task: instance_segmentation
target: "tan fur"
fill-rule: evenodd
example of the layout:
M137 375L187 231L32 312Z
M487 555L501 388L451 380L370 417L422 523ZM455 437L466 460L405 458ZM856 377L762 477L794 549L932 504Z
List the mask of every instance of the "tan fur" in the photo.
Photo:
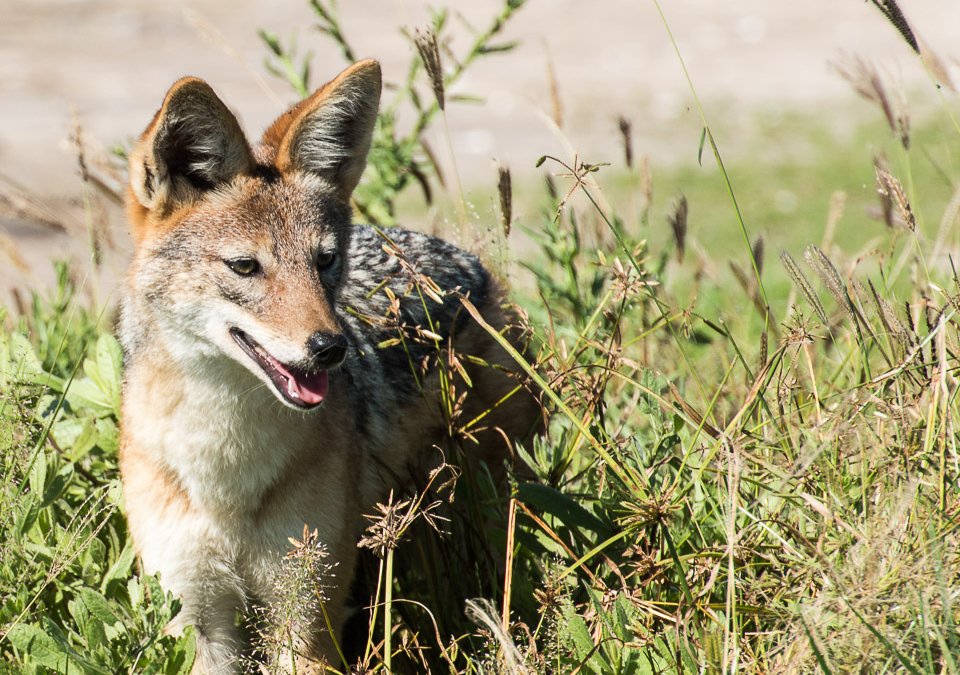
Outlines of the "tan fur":
M437 368L423 375L423 390L398 399L397 389L412 378L409 367L377 362L379 333L342 313L354 279L368 284L355 297L375 311L378 273L353 262L357 255L390 267L378 244L352 249L349 198L361 175L373 130L380 88L379 64L364 60L274 121L259 145L250 147L233 115L206 84L192 77L176 82L132 153L127 207L136 251L126 277L120 333L126 356L121 443L121 468L130 528L146 572L160 573L162 585L183 597L183 608L171 630L194 624L199 652L193 673L235 673L243 644L235 622L238 609L274 603L279 562L305 527L316 531L336 569L327 583L326 610L338 632L356 557L362 515L408 474L422 451L445 442ZM538 407L531 396L517 396L483 420L475 434L480 444L464 443L474 457L498 465L511 439L525 437L537 423ZM478 272L476 260L449 247L454 262L420 258L469 292L485 292L479 311L498 329L507 325L496 285ZM473 384L459 421L472 420L517 386L517 379L492 369L466 365ZM449 344L510 370L516 366L479 325L448 316ZM321 615L307 616L296 645L305 655L340 665ZM344 341L349 323L355 341L368 329L374 341L343 364L315 365L335 351L323 351ZM434 251L440 244L408 233L408 245ZM321 377L329 379L329 391L319 393ZM456 392L467 391L466 383L455 377ZM257 267L237 266L253 259Z

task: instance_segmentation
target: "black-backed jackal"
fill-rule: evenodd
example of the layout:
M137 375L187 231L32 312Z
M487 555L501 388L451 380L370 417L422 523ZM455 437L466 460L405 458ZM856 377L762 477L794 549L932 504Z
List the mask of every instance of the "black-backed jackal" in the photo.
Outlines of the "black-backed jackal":
M422 368L448 343L501 369L465 364L472 386L458 378L457 391L467 391L463 418L473 419L517 388L516 366L492 337L464 312L458 297L466 295L490 324L501 330L508 324L497 285L476 257L438 239L397 229L388 229L389 245L372 227L353 225L350 199L364 169L378 110L382 76L377 62L363 60L279 117L255 146L248 143L236 119L205 82L189 77L176 82L131 154L128 212L136 252L126 277L119 333L125 352L121 465L130 528L146 572L160 572L162 584L183 598L177 624L194 624L198 643L195 673L234 673L243 644L235 621L239 608L272 602L278 561L304 529L315 530L337 566L325 607L338 631L361 532L361 517L422 450L444 442L444 430L438 429L438 368ZM502 461L508 440L526 436L540 415L534 397L521 389L489 414L468 451L494 465ZM339 665L321 616L306 617L294 648ZM415 325L437 340L392 340ZM431 295L416 291L420 274L437 286Z

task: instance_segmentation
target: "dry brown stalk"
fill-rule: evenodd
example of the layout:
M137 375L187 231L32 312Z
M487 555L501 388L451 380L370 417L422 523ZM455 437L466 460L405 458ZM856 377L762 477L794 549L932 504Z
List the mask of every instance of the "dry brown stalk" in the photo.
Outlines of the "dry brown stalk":
M896 0L871 0L872 4L884 15L897 30L912 49L918 54L920 54L920 49L916 38L912 30L898 5Z
M1 231L0 232L0 247L4 252L18 271L24 274L29 274L31 271L30 267L19 248L12 237Z
M877 308L877 312L887 330L900 342L904 349L910 344L911 340L910 334L907 328L897 315L890 304L885 300L879 296L871 280L867 279L872 298Z
M902 185L898 179L892 175L882 158L878 156L874 161L877 189L884 208L884 218L890 228L895 221L891 217L891 206L895 206L901 220L912 232L916 232L916 221Z
M624 148L625 162L628 168L633 169L632 127L632 123L624 115L618 116L618 127L621 134Z
M811 305L820 320L824 326L829 326L828 318L822 304L809 282L792 257L787 251L781 251L780 255L780 259L783 265L800 291Z
M930 73L938 84L954 92L957 91L956 87L950 75L948 67L943 61L938 54L933 51L927 44L920 42L920 49L921 56Z
M36 224L64 232L81 230L81 226L72 219L61 217L39 199L7 184L5 178L0 178L0 216Z
M439 47L436 33L431 26L421 32L418 28L415 32L414 42L431 83L439 108L445 111L445 102L444 81L440 58Z
M909 122L909 116L906 110L905 98L897 84L888 85L884 83L884 79L873 64L860 57L846 57L843 62L832 62L831 64L838 74L850 83L856 92L865 99L876 104L880 107L892 133L898 136L904 148L910 148ZM895 98L892 102L887 90L889 85L893 87Z
M498 169L498 192L500 201L503 232L505 237L509 236L511 230L512 218L512 185L510 169L506 167L499 166Z
M813 245L808 245L805 251L804 256L808 263L822 280L827 289L852 323L857 324L857 310L849 296L846 286L833 263L822 250Z
M762 275L765 249L765 244L763 235L761 234L756 238L752 247L752 254L756 269L756 274L758 277Z
M688 208L688 201L684 195L680 195L675 202L673 213L668 218L673 234L676 245L678 262L682 262L684 257L687 230Z
M546 42L544 42L544 47L546 55L547 76L552 109L552 119L558 129L562 129L564 120L564 109L561 97L559 91L559 86L552 60L549 51L546 46Z
M834 234L838 224L843 215L847 196L846 192L842 191L836 191L831 194L828 210L828 213L823 237L821 243L821 248L825 250L830 250L832 246Z

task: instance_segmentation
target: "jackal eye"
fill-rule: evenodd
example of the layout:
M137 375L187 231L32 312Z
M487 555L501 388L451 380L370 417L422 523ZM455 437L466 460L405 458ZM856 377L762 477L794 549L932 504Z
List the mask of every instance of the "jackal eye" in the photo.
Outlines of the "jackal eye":
M315 264L317 269L322 271L330 267L336 259L336 252L321 252L316 255Z
M237 258L239 259L228 260L224 260L228 267L235 273L241 276L250 276L258 272L261 268L259 262L253 258Z

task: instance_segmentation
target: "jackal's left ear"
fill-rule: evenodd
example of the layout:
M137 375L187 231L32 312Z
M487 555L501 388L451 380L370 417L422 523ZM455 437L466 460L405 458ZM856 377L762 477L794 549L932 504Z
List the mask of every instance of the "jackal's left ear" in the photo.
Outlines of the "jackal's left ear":
M187 77L176 82L167 93L163 105L130 154L130 187L138 202L148 210L167 207L197 199L205 192L249 170L253 165L252 154L238 121L207 83L197 78Z
M275 165L281 171L307 171L324 177L335 187L339 198L346 204L359 181L365 167L378 112L381 89L381 72L379 63L373 60L365 60L355 64L278 118L264 134L263 143L269 150L275 150Z

